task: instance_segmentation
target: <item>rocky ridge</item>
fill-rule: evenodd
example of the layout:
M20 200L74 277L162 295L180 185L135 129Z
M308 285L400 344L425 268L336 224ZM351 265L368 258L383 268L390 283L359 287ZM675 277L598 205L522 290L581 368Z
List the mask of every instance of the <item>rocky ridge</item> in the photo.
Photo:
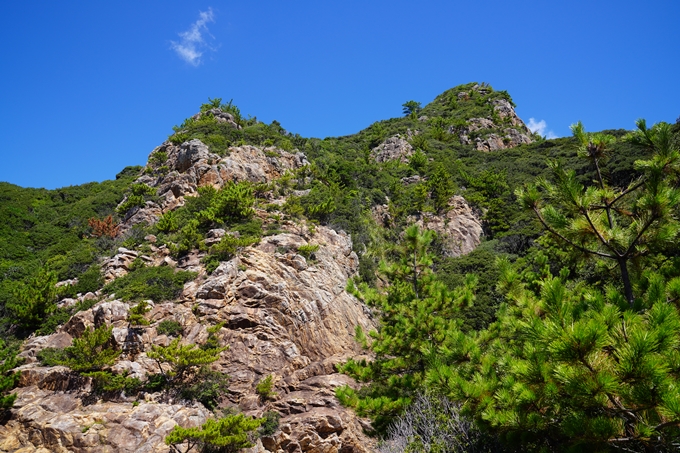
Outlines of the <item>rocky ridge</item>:
M516 113L512 104L507 99L495 99L490 102L493 107L493 118L470 118L462 128L454 126L449 127L449 133L457 135L461 144L474 146L476 150L486 152L515 147L520 145L533 143L534 139L530 130ZM484 96L490 92L488 88L482 85L476 84L470 89ZM458 95L458 100L466 100L470 98L470 93L461 91Z
M199 187L209 185L219 189L229 181L247 181L255 183L264 183L277 179L285 173L309 165L305 155L299 152L295 154L273 147L261 148L250 145L231 147L227 156L221 156L210 152L209 147L196 138L180 145L166 142L153 150L149 157L150 162L154 162L154 156L162 155L166 156L162 163L163 171L158 173L158 165L148 164L143 175L137 179L136 184L144 184L155 189L158 201L147 201L145 205L133 209L128 212L122 225L122 231L126 232L136 224L145 222L149 224L154 224L163 213L183 205L185 196L195 196ZM127 201L127 196L120 204Z
M149 265L168 265L200 272L196 280L187 283L179 300L153 304L147 316L150 326L130 328L128 317L131 303L113 298L104 299L99 292L86 295L99 301L90 309L77 313L53 335L29 338L22 347L21 377L12 419L0 429L0 452L56 451L61 452L166 452L170 449L162 440L175 425L198 426L212 414L199 403L187 406L160 394L146 394L140 402L121 394L110 400L93 400L91 381L63 367L44 367L35 359L38 352L46 347L65 348L89 327L112 326L116 347L124 351L132 335L137 341L136 353L122 354L111 370L142 379L158 371L158 364L145 355L153 345L168 345L172 338L157 333L156 326L165 319L179 322L184 330L183 342L201 344L208 338L207 327L224 322L218 334L220 344L229 347L211 367L230 376L228 393L222 403L257 418L270 409L281 414L280 427L272 436L260 438L253 451L365 452L372 442L362 433L366 423L338 404L333 391L339 385L355 385L350 377L337 373L335 365L364 353L353 338L357 324L370 331L375 325L369 309L345 291L346 280L358 271L358 260L348 235L322 226L310 229L304 224L283 222L280 234L266 237L207 275L200 261L203 252L195 252L175 263L165 247L156 247L151 236L146 253L124 248L102 265L108 281L126 274L132 262L139 258ZM167 143L153 151L166 153L168 172L162 175L145 174L136 181L157 189L158 199L132 211L123 226L128 230L141 221L152 223L163 213L182 205L186 196L193 196L202 185L222 186L228 181L270 182L289 170L308 164L303 154L246 146L231 148L228 157L215 156L198 139L179 145ZM271 374L277 396L264 403L255 390L257 382ZM307 258L296 252L300 245L317 244L320 248ZM217 240L225 232L214 230L210 236ZM266 220L268 212L259 210L255 214Z

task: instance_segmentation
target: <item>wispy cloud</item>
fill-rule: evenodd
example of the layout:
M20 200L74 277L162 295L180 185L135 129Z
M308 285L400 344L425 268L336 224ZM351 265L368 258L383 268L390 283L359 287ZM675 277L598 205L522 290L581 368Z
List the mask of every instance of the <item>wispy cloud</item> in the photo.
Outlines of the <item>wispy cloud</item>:
M530 118L527 126L531 132L536 133L549 139L557 138L557 135L552 131L547 129L547 123L543 120L537 121L533 118Z
M171 41L171 47L177 54L181 58L188 63L194 66L200 65L202 56L206 50L213 50L204 38L204 33L212 38L206 24L214 22L214 14L210 7L207 11L203 11L199 12L199 18L192 24L188 30L179 34L181 41Z

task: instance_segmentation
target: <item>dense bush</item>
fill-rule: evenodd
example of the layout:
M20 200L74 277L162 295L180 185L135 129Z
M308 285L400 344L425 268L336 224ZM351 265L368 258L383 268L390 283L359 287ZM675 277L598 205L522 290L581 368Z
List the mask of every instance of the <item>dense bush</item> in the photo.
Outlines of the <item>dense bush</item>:
M156 328L158 335L162 335L175 336L181 335L183 331L183 327L179 322L172 320L165 320L160 322Z
M103 289L104 294L111 294L115 293L118 298L128 301L140 301L148 299L158 302L175 299L180 295L185 283L195 278L196 274L192 272L182 271L174 271L172 268L165 266L159 267L143 267L136 269L124 276L119 278L108 284Z

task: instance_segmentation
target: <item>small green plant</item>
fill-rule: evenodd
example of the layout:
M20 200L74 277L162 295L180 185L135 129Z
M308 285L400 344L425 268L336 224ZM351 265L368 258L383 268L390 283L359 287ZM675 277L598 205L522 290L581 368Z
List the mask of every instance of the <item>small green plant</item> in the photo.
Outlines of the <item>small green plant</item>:
M8 392L18 384L20 375L18 372L11 373L10 370L14 369L19 363L16 357L16 348L8 347L3 340L0 339L0 410L8 409L12 407L17 396L18 395Z
M145 319L144 315L151 310L147 301L142 301L130 309L129 314L128 320L131 325L136 326L145 326L149 325L149 321Z
M36 355L36 357L41 364L47 366L56 366L64 364L67 358L64 349L51 347L47 347L39 351Z
M161 216L156 224L158 231L166 233L178 231L179 227L176 211L168 211Z
M228 348L226 347L203 349L194 344L181 344L181 338L178 337L167 346L153 346L147 354L149 358L156 360L165 381L170 384L182 383L186 377L195 373L201 366L209 364L217 360L222 352ZM171 370L165 371L162 364L168 364Z
M168 139L172 144L176 145L180 145L185 142L189 140L190 136L188 133L176 132L175 133L169 136Z
M197 372L194 379L181 387L180 392L180 397L185 400L190 401L197 401L213 412L217 408L220 398L229 391L228 386L229 376L220 372L211 370L209 367L204 365Z
M162 151L156 151L150 156L149 161L153 166L159 166L163 165L166 161L168 157L166 152Z
M130 377L126 374L117 374L107 371L93 371L91 372L83 373L84 376L92 378L93 388L96 393L111 393L124 391L126 395L132 395L137 394L142 387L142 383L139 378Z
M183 331L182 325L178 322L174 320L165 320L160 322L156 329L158 335L177 336L181 335Z
M278 430L280 421L280 414L275 411L268 411L264 413L262 418L263 422L258 431L258 434L262 437L271 436Z
M301 255L307 259L313 258L314 257L314 253L318 251L319 249L319 245L317 244L306 244L298 247L297 252L297 253Z
M270 374L259 382L256 386L256 393L260 396L260 400L265 401L270 399L274 399L277 395L277 393L273 391L273 376Z
M263 419L254 419L241 414L236 415L228 415L220 419L209 419L201 427L185 428L176 425L165 439L165 443L173 448L176 453L182 453L179 446L187 445L183 453L187 453L195 448L199 451L215 451L236 452L244 448L249 448L254 445L249 439L249 433L256 430L263 423Z
M122 216L126 214L130 210L135 207L139 207L144 206L145 200L143 196L139 195L129 195L125 202L120 205L117 209L117 213Z
M236 237L230 234L226 234L219 242L210 248L210 254L203 258L203 263L205 264L206 270L210 275L218 266L220 262L227 261L229 260L242 248L259 242L259 237L253 236Z
M75 371L82 372L98 371L105 367L112 365L117 357L120 355L120 351L114 349L110 346L112 338L112 327L102 326L94 330L90 328L84 331L83 335L79 338L74 338L71 346L65 348L61 351L50 348L42 351L38 358L44 363L48 362L51 365L65 365Z
M48 315L56 310L56 303L57 291L56 286L57 278L56 274L45 269L41 269L29 279L26 283L22 282L17 283L12 292L13 298L7 303L7 307L12 314L16 323L25 328L34 328L40 325L41 323Z
M126 275L115 280L104 287L102 291L106 294L110 294L115 293L117 297L127 300L138 301L149 299L155 302L159 302L173 299L179 296L185 283L195 278L196 273L184 271L176 271L166 266L161 266L157 267L145 267L134 270Z

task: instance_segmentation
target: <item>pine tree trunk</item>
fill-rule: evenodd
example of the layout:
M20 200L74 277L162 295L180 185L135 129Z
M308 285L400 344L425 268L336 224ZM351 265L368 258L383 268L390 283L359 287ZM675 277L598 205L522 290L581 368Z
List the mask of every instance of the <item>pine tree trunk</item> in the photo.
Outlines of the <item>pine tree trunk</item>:
M625 296L628 302L630 307L633 308L634 300L630 278L627 267L627 260L620 258L618 262L624 287Z

